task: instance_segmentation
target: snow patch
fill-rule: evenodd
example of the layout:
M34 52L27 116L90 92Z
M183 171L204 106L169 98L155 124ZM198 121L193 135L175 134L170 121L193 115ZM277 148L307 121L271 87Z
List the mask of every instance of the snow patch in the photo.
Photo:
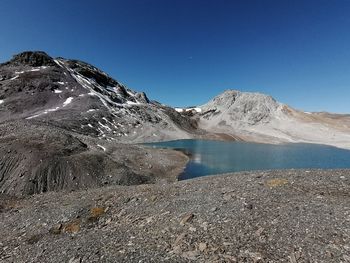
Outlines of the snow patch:
M54 93L58 94L63 92L62 91L57 89L56 90L55 88Z
M57 107L55 108L46 110L48 111L46 112L44 113L46 114L48 112L52 112L56 111L61 107Z
M27 120L35 118L40 116L43 114L37 114L26 118Z
M48 67L46 66L43 66L39 67L35 67L29 70L19 71L14 72L17 74L22 74L28 72L36 72L42 70L40 69L45 69Z
M107 131L111 131L111 128L107 125L105 125L100 122L98 122L100 126L101 126L107 130Z
M180 113L185 112L194 111L198 113L201 113L202 111L202 109L198 107L194 107L190 108L175 108L175 112L176 111Z
M64 107L71 103L73 99L73 97L68 97L70 98L67 98L63 104L63 108Z
M133 97L136 95L129 90L127 88L126 91L127 92L129 96Z
M202 111L202 109L198 107L190 109L193 110L194 110L198 113L201 113Z
M59 66L62 68L65 68L59 60L55 59L54 58L54 62Z
M59 107L55 107L57 108L48 109L40 113L26 118L27 119L31 119L36 118L42 115L48 114L50 112L54 112L58 110L59 109L61 108Z
M130 105L139 105L142 103L130 101L126 101L127 104Z
M106 148L98 144L96 145L99 147L104 151L106 151Z
M4 103L4 100L0 100L0 104Z
M18 78L19 76L20 75L16 75L16 76L11 78L10 80L14 80Z

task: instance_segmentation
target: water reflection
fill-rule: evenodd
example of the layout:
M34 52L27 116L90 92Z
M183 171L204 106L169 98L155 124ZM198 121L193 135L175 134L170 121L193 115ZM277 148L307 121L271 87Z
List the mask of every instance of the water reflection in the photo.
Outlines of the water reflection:
M350 151L328 146L311 144L292 144L274 145L251 143L195 140L179 140L174 141L151 144L157 147L165 147L180 150L190 157L190 161L180 179L187 179L206 175L231 172L240 171L273 169L296 168L350 168Z

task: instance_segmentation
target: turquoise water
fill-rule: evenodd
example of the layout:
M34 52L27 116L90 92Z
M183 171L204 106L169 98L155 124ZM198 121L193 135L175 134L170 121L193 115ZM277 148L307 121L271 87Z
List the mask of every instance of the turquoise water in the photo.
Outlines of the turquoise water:
M291 144L275 145L240 142L228 142L200 140L179 140L173 141L147 144L154 147L178 149L186 154L191 158L185 169L178 179L183 180L202 176L222 173L242 171L279 169L318 168L326 169L337 168L350 168L350 151L329 146L312 144Z

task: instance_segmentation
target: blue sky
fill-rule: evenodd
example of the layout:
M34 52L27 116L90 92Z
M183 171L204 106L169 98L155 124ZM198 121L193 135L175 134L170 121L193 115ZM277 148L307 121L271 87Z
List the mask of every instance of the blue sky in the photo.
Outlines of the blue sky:
M180 106L202 104L226 89L236 89L244 91L256 91L269 94L279 100L296 108L308 111L329 111L350 114L350 0L299 0L294 1L280 0L244 0L240 1L212 0L127 0L121 1L95 0L30 0L2 0L0 10L0 61L7 61L13 54L26 50L43 50L53 56L80 59L95 65L132 89L145 92L151 98L173 106Z

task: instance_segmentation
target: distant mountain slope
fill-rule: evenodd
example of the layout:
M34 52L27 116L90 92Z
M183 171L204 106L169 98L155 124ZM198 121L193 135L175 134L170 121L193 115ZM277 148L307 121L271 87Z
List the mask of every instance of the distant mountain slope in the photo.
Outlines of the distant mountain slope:
M201 106L202 118L210 120L218 119L223 124L222 122L238 122L242 124L253 125L258 123L267 122L280 111L282 105L274 100L271 96L269 96L257 93L240 92L235 90L228 90L214 98L205 105Z
M303 142L325 144L332 145L343 148L350 148L350 116L324 113L307 113L296 110L284 104L278 102L270 96L258 93L241 92L233 90L228 90L217 96L204 105L200 106L201 109L199 127L208 131L215 132L219 132L238 136L244 140L270 143L291 142Z

